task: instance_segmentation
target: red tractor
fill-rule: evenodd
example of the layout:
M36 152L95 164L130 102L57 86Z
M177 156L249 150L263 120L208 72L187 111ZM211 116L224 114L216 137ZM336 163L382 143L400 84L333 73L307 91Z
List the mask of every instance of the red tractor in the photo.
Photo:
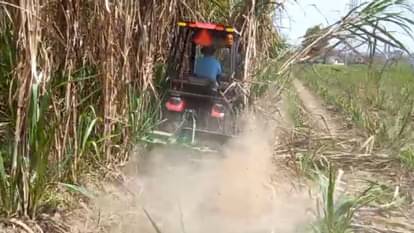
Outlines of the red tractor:
M223 138L233 137L239 133L238 121L239 113L243 106L243 93L239 82L242 76L243 62L240 51L239 33L232 27L219 24L195 22L179 22L177 32L174 38L173 43L167 63L166 77L168 82L168 92L163 106L162 119L158 133L167 136L178 136L187 135L193 144L199 135L208 135L214 138ZM194 70L198 59L201 55L201 49L205 46L215 46L215 56L221 64L222 74L219 82L214 85L211 81L197 77Z

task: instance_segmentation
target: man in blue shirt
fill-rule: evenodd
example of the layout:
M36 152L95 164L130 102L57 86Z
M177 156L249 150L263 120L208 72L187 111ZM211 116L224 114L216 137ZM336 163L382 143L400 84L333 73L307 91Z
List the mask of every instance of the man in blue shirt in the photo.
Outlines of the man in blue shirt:
M222 70L220 62L214 57L215 49L212 47L204 47L200 50L204 57L197 59L195 67L195 74L198 78L211 80L214 85L215 89L218 85L218 83L221 73L222 75Z

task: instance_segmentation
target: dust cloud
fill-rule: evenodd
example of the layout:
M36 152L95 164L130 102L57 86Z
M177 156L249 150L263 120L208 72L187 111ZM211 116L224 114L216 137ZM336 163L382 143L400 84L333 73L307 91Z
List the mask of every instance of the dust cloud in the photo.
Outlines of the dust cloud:
M103 230L110 233L149 232L157 232L145 212L146 211L162 233L205 233L209 232L228 233L232 232L243 233L269 232L286 233L298 232L310 219L309 209L313 203L304 191L294 191L290 185L291 177L283 172L283 168L272 161L275 130L267 125L259 123L264 121L250 116L243 134L239 137L227 143L219 153L202 153L180 148L159 147L141 156L136 158L137 162L131 162L126 170L127 180L122 187L114 188L95 200L95 204ZM279 177L277 184L270 179L275 175Z

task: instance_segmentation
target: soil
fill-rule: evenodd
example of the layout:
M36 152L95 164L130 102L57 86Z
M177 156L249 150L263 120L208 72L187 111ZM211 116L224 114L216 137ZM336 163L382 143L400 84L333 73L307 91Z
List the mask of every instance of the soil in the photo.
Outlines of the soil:
M159 228L160 232L201 232L279 232L291 233L310 222L312 217L309 211L314 204L305 189L299 189L293 185L295 179L283 163L279 163L273 150L276 143L286 131L289 123L283 119L283 114L272 114L281 110L283 105L276 105L277 101L263 101L259 103L266 112L245 114L247 123L243 135L227 143L218 153L200 153L181 148L159 147L137 159L137 163L130 164L128 171L128 178L124 186L129 190L123 193L120 188L115 188L95 200L94 207L100 213L101 223L98 229L87 229L88 232L154 232L155 228ZM85 232L86 224L79 222L74 225L81 226L71 232Z
M323 102L316 96L312 93L298 80L294 78L293 85L296 92L305 109L308 111L309 116L312 120L312 127L326 132L334 135L341 131L342 127L336 118L331 114L327 110L323 105Z
M143 232L181 233L228 232L250 233L265 232L292 233L314 221L315 205L314 197L309 196L312 185L307 184L290 168L294 159L290 153L276 148L283 147L290 138L294 129L292 122L287 113L286 100L270 93L257 102L255 112L246 114L245 131L240 137L229 142L217 153L201 153L182 148L158 147L147 153L137 153L124 171L126 178L121 186L105 185L105 191L87 208L89 213L83 218L76 217L71 232L106 232L110 233ZM314 135L331 137L335 145L342 148L340 152L355 153L355 146L361 149L366 144L361 137L357 137L355 130L349 128L340 113L329 111L322 100L308 89L298 80L293 80L293 86L311 122L310 126ZM375 170L369 170L369 164L379 158L372 155L371 160L358 156L338 157L336 164L345 171L337 189L352 196L362 192L367 185L361 179L369 178L374 181L398 186L395 177L390 177ZM409 207L402 210L383 212L374 206L357 212L354 227L360 232L414 232L412 219L409 215ZM337 141L345 138L354 138L343 143ZM334 156L328 159L336 160Z
M287 113L284 99L270 94L258 101L256 112L246 114L245 132L238 138L230 141L217 153L202 153L178 147L158 147L147 153L137 153L132 156L131 161L124 170L124 178L121 184L106 183L98 196L87 205L80 205L79 209L64 217L71 223L66 225L71 233L89 233L105 232L110 233L145 232L179 233L230 232L246 233L263 232L292 233L314 221L315 203L313 197L309 196L310 185L304 185L303 181L291 168L292 157L287 151L274 149L285 145L290 138L294 129L292 122ZM344 128L343 119L336 113L328 110L321 99L316 96L298 80L294 80L293 85L311 121L311 127L316 131L335 136L355 133ZM400 227L388 227L387 218L368 211L357 216L371 216L369 225L375 227L361 227L361 232L411 232ZM342 183L342 189L354 193L360 192L362 186L356 177L376 176L372 172L367 174L357 170L351 173L347 171ZM400 223L414 225L408 216L394 214ZM14 229L0 232L30 232L18 227Z

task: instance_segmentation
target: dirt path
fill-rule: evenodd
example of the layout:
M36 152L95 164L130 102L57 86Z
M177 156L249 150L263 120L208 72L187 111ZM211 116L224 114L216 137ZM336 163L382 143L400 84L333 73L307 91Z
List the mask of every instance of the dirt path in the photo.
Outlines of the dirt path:
M309 113L312 120L312 127L322 130L333 135L335 135L341 132L343 128L338 121L337 117L336 117L329 113L323 105L323 102L316 96L312 93L298 80L294 78L293 85L296 91L296 92L303 104L308 113Z
M154 232L154 228L145 213L144 208L163 233L173 233L236 232L241 233L266 232L293 233L310 222L309 210L314 204L308 196L307 190L299 190L292 186L294 178L285 168L283 155L274 155L274 144L283 139L283 131L289 128L283 106L275 106L278 101L268 96L267 101L261 101L261 114L248 114L244 132L241 136L227 143L220 153L213 154L199 153L180 148L160 147L153 150L129 166L126 181L123 186L107 190L106 194L96 199L94 209L100 214L87 222L78 224L82 226L72 232L108 232L112 233L135 232Z

